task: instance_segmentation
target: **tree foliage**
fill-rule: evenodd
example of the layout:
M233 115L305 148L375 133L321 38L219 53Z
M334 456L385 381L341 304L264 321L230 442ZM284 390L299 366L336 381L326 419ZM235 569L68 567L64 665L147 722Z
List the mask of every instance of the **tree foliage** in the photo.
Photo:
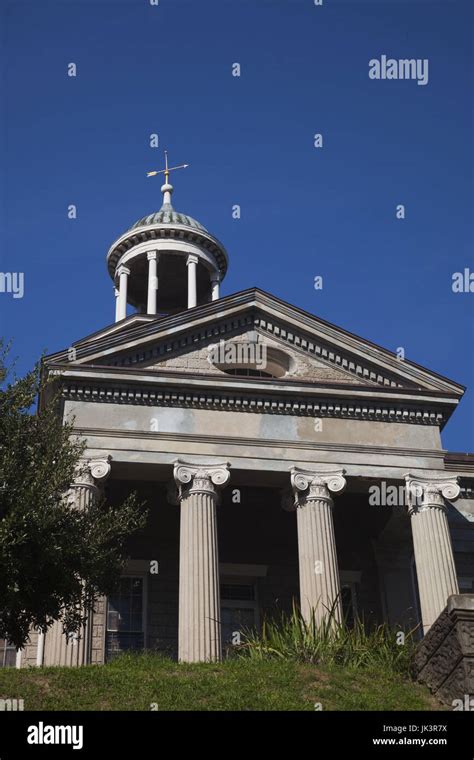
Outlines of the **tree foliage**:
M113 593L126 560L126 542L129 537L145 526L146 512L133 493L120 506L112 506L103 498L86 510L73 509L65 496L77 474L84 445L73 433L73 421L63 422L54 382L42 375L40 362L23 378L11 377L11 370L7 370L8 348L0 340L0 638L6 638L18 648L23 647L33 626L46 630L54 619L61 619L66 633L78 631L84 620L85 611L98 596ZM33 411L39 396L48 400Z

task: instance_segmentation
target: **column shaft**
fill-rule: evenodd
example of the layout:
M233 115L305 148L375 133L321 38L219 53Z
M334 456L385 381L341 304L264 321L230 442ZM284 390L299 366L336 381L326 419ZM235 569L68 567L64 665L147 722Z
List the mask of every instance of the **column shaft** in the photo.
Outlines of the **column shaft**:
M187 257L188 277L188 308L194 308L197 304L197 265L198 261L197 256L191 255Z
M298 544L300 583L300 600L302 615L308 621L314 609L316 621L320 623L334 605L333 618L339 622L342 618L340 598L340 584L332 512L332 505L329 500L309 501L297 509Z
M219 574L215 495L198 493L189 495L181 501L179 613L179 659L186 662L213 661L221 658L220 600L219 583Z
M454 500L459 494L460 489L456 481L411 479L406 477L416 569L423 627L425 634L444 609L450 595L459 593L455 564L444 498Z
M115 301L115 322L119 321L120 318L119 313L119 304L120 306L119 300L119 296L120 292L118 288L114 287Z
M93 610L87 610L87 619L77 634L67 637L63 632L62 621L56 620L45 634L43 665L78 666L90 664ZM91 507L100 496L100 487L105 481L110 471L110 465L108 459L91 461L85 469L81 472L67 495L68 503L71 509L85 510Z
M221 633L218 548L216 513L218 489L229 481L228 464L200 465L178 462L174 466L174 477L179 489L179 501L181 505L180 530L179 623L178 655L181 662L206 662L219 660L221 656Z
M148 275L147 314L157 314L157 296L158 284L157 271L158 257L156 252L149 252L147 256L149 264Z
M118 272L119 276L119 293L117 306L116 313L116 321L120 321L126 317L127 296L128 278L130 271L127 267L120 267Z
M212 301L218 300L220 296L220 279L218 275L216 275L211 277L211 297Z
M300 603L302 615L307 622L314 620L318 626L332 613L331 622L340 622L342 618L342 608L340 596L340 585L333 518L333 503L330 492L342 492L345 487L344 470L327 470L322 466L310 471L295 467L291 470L291 483L290 500L286 494L283 505L286 509L297 510L297 520L300 590Z

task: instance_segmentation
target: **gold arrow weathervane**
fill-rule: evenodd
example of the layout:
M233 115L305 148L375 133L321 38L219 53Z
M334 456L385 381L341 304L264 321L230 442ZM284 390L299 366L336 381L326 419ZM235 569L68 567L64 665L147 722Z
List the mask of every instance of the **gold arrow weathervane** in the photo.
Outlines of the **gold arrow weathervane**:
M165 169L147 172L147 177L151 177L164 173L165 177L165 183L168 184L169 174L172 171L178 169L185 168L189 167L189 164L183 164L178 166L170 167L168 165L168 153L165 149Z

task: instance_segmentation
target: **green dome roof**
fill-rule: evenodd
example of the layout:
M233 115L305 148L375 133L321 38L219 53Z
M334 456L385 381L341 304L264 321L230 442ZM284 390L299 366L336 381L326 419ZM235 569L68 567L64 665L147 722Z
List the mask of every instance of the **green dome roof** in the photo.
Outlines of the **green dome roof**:
M148 215L138 220L130 229L134 229L139 227L151 225L182 225L206 232L207 232L206 228L193 218L185 214L178 212L173 209L172 205L168 203L164 203L160 210L154 213Z

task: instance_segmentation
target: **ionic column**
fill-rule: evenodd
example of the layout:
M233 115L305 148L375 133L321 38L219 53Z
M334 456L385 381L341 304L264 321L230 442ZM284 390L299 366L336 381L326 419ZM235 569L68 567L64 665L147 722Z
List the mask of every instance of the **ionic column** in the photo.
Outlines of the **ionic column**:
M211 295L212 301L218 300L220 296L220 275L221 274L217 273L212 274L210 279L211 281Z
M92 621L93 611L88 609L86 622L78 633L68 637L63 632L62 621L57 620L47 631L44 644L44 665L82 666L90 663L92 634ZM91 507L101 496L103 488L111 469L110 457L94 460L79 464L78 473L67 495L67 502L71 509L85 510Z
M230 477L228 463L218 463L206 465L194 464L178 461L174 467L174 478L178 488L178 500L181 506L180 525L179 623L178 652L180 662L200 662L215 661L221 659L221 638L219 572L216 509L219 489L226 485Z
M435 477L429 478L420 478L409 474L405 476L408 508L410 514L423 628L425 634L446 606L448 597L459 593L450 533L447 517L446 499L453 501L460 495L460 488L456 478Z
M154 315L157 313L157 300L158 280L157 273L158 255L156 251L151 251L147 253L147 258L149 263L148 272L148 285L147 308L147 313Z
M117 300L116 317L116 322L126 317L127 296L128 278L130 274L130 269L124 266L120 266L117 272L119 279L119 295Z
M332 609L332 620L342 621L342 609L340 597L340 585L332 511L333 507L332 493L340 493L344 490L346 483L343 470L328 471L322 470L309 471L295 467L291 470L291 498L285 497L283 506L287 509L296 509L297 517L300 590L300 602L302 615L307 622L311 622L313 615L319 625Z
M105 483L110 473L111 469L110 461L111 457L107 457L80 463L78 467L78 472L70 489L68 496L68 502L71 507L81 510L87 509L97 502L102 494Z
M194 308L197 304L197 272L198 256L190 254L187 258L186 264L188 268L188 308Z

